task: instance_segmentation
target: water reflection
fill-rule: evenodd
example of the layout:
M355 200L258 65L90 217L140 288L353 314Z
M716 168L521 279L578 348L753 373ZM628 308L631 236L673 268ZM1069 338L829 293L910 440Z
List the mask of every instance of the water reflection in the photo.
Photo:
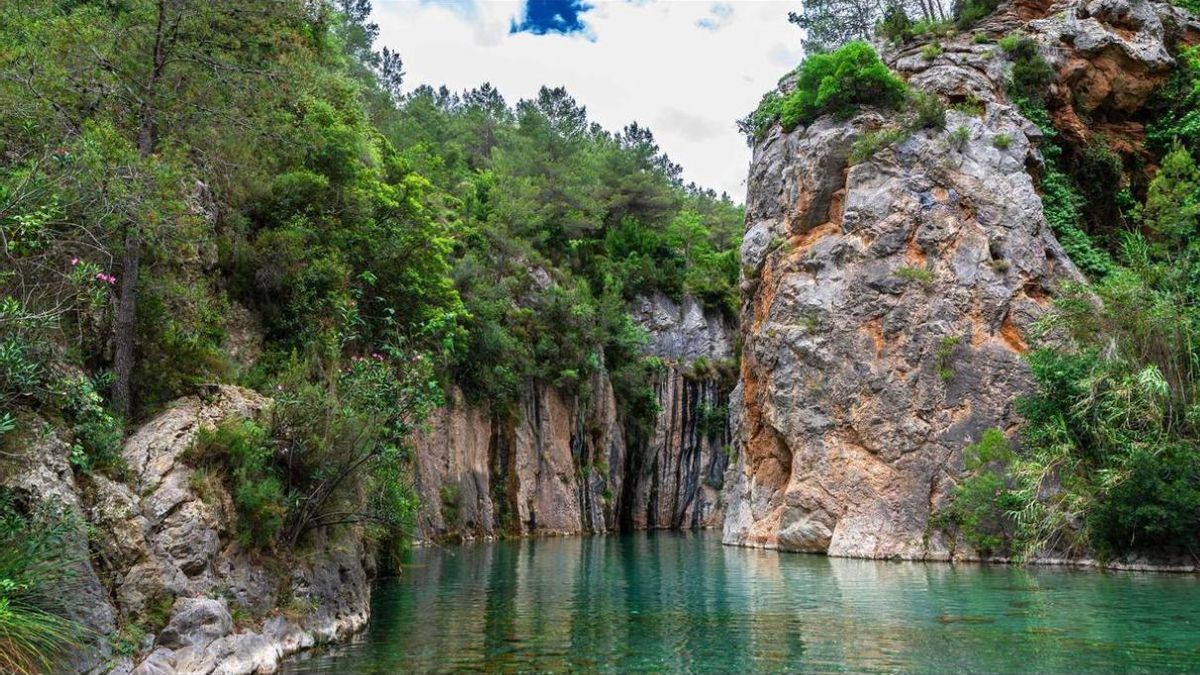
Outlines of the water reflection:
M509 541L414 551L403 579L378 587L371 629L355 643L287 665L284 672L386 673L416 671L642 671L737 672L791 670L950 671L1194 671L1200 668L1200 583L1195 577L847 560L722 547L713 535L662 533L619 536Z

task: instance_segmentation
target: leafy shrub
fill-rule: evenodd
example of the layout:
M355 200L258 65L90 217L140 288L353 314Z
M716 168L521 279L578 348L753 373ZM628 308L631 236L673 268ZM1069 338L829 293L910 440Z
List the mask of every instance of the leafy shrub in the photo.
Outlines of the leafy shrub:
M710 403L703 403L697 408L696 421L696 431L698 436L709 439L721 437L728 429L729 409L727 405L714 405Z
M884 13L883 18L876 28L877 35L895 44L900 44L907 41L913 37L913 25L902 5L896 2L888 6Z
M738 120L737 124L740 132L750 140L763 138L773 123L779 118L784 98L776 89L765 93L755 110L745 117Z
M940 98L935 94L919 91L913 91L910 97L910 102L914 115L909 127L915 129L929 128L934 129L941 129L945 127L945 118L946 108Z
M58 403L70 426L73 437L70 459L71 464L78 470L87 473L97 469L119 469L121 465L119 450L123 435L123 425L105 408L103 399L97 390L104 387L105 378L98 383L81 376L63 378L58 384Z
M869 159L885 148L897 143L902 142L909 137L909 132L905 129L892 128L867 132L856 138L852 146L848 161L852 164L857 164Z
M993 137L993 146L998 149L1005 150L1011 146L1012 142L1012 137L1007 134L998 134Z
M769 95L765 97L759 107L748 119L756 123L743 125L750 130L761 128L767 120L777 117L784 129L789 131L802 124L810 123L821 115L829 113L844 117L851 115L858 106L875 105L885 108L897 108L904 102L907 88L904 82L887 68L869 44L855 40L830 53L814 54L801 63L797 70L795 88L783 97Z
M952 359L957 349L961 342L961 337L957 336L944 336L939 342L935 351L936 367L938 376L944 381L948 381L954 378L954 371L952 367Z
M972 95L968 95L964 100L954 104L952 108L964 114L978 117L982 117L986 111L986 107L984 103Z
M920 51L920 55L924 60L931 61L940 56L944 52L942 45L937 42L932 42L923 46Z
M1057 80L1057 74L1045 59L1041 56L1038 43L1031 38L1022 36L1018 37L1010 35L1000 41L1000 46L1009 56L1013 63L1008 89L1009 96L1014 99L1023 99L1035 102L1045 101L1049 86Z
M187 458L206 471L226 471L238 517L237 529L240 542L246 547L263 548L272 544L283 523L287 510L283 484L274 465L274 450L267 430L250 420L230 421L211 428L200 429Z
M1017 532L1017 526L1012 514L1022 505L1012 489L1008 471L1015 457L1003 432L998 429L986 429L978 442L963 448L965 474L953 491L949 508L942 516L956 527L966 541L983 557L1010 551Z
M1194 550L1200 543L1200 463L1195 446L1187 443L1166 442L1156 447L1135 447L1121 461L1122 478L1114 483L1097 499L1094 512L1090 514L1088 525L1098 545L1107 552L1120 552L1130 550Z
M1082 199L1068 176L1057 169L1052 162L1047 162L1041 182L1041 197L1043 212L1052 230L1068 255L1078 268L1093 279L1102 278L1113 270L1113 262L1108 253L1098 247L1080 227Z

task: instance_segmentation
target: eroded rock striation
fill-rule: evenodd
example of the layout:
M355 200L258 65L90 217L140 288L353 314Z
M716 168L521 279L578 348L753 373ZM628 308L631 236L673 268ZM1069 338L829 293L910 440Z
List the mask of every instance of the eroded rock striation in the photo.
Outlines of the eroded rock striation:
M494 537L500 535L560 535L634 529L709 527L721 523L720 490L727 463L728 428L724 417L728 387L715 371L733 356L732 330L726 322L688 297L681 304L659 294L635 303L634 317L650 336L647 352L662 359L663 366L653 385L659 410L651 429L630 429L618 408L610 381L603 375L593 378L586 401L565 396L545 384L528 382L516 414L499 418L486 405L470 404L456 391L446 407L436 411L415 445L416 483L421 499L418 534L425 539Z
M1004 92L1009 62L995 44L975 44L967 34L943 43L942 52L931 58L914 47L885 56L912 87L936 94L947 103L979 102L983 110L948 109L945 128L920 130L864 161L850 162L853 141L874 130L899 126L898 114L865 110L849 121L826 117L788 133L777 126L755 145L748 183L747 228L743 245L742 362L733 415L735 462L727 479L726 543L870 558L949 559L975 556L965 544L948 540L929 520L947 500L963 468L962 450L991 426L1012 432L1019 422L1013 400L1032 386L1022 355L1029 347L1033 327L1064 280L1083 280L1046 223L1034 178L1040 171L1042 130L1023 117ZM1171 66L1162 17L1176 11L1146 2L1097 0L1036 7L1020 3L1007 6L980 26L997 36L1025 26L1060 74L1051 111L1058 124L1085 112L1109 125L1141 128L1133 114Z

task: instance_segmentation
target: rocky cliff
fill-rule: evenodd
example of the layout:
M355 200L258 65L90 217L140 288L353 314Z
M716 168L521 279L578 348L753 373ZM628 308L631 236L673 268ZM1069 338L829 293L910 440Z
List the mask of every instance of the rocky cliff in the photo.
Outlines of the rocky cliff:
M76 619L89 630L85 644L80 645L69 666L76 672L157 674L271 672L284 654L346 636L366 625L369 613L369 557L357 532L348 530L311 543L303 557L267 555L242 549L234 535L235 514L232 499L220 481L209 480L182 459L200 428L226 420L256 417L269 402L252 391L221 385L202 395L182 399L138 429L125 443L121 456L129 470L120 482L97 474L78 482L66 459L70 454L50 424L33 425L40 429L21 457L6 457L0 468L0 485L33 498L49 498L64 508L77 526L70 546L76 550Z
M974 556L970 548L948 540L929 522L945 502L963 469L962 449L990 426L1011 432L1019 422L1013 399L1031 387L1022 354L1030 345L1032 328L1064 280L1082 280L1044 218L1035 178L1041 172L1043 132L1022 115L1005 93L1011 62L993 41L1015 30L1029 34L1059 75L1048 107L1067 144L1086 142L1095 134L1078 121L1085 115L1116 144L1142 133L1138 110L1173 62L1164 45L1169 29L1188 32L1190 20L1166 5L1118 0L1009 4L976 28L990 39L978 42L969 33L941 41L941 49L922 51L920 43L884 55L913 88L935 94L948 104L971 103L947 110L945 128L921 130L857 163L850 160L853 141L876 130L898 126L897 115L866 109L849 121L826 117L788 133L777 126L756 143L749 175L743 265L741 333L744 347L733 417L736 462L729 473L724 539L728 543L860 557L934 559Z
M596 533L624 529L707 527L721 522L720 490L727 462L728 429L724 414L728 388L717 371L733 357L732 328L688 297L680 304L662 295L641 299L633 308L635 319L649 334L647 353L661 359L662 366L653 384L659 411L650 429L630 429L618 408L611 383L602 375L591 381L586 401L566 397L545 384L528 383L516 415L499 418L485 405L469 405L458 391L453 393L447 406L435 412L415 446L416 484L422 501L418 525L421 539L494 537L501 534L534 535Z

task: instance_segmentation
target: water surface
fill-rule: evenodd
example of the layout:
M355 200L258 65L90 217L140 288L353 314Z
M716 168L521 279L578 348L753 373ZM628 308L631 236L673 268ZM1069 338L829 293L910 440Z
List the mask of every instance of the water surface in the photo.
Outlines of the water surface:
M641 533L628 535L491 542L412 551L402 578L381 583L374 594L371 626L352 643L285 664L284 673L387 673L445 671L610 671L771 672L784 671L1025 672L1133 672L1200 671L1200 580L1196 576L1040 568L863 561L724 547L717 534Z

